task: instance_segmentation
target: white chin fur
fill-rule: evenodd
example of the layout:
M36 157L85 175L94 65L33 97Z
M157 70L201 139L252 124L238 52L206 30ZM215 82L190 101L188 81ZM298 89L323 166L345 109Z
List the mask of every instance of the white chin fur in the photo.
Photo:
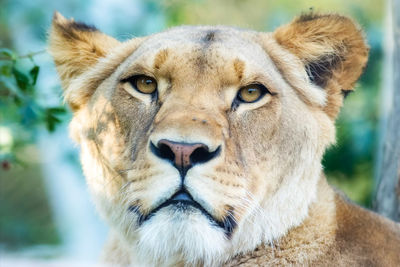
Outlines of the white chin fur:
M162 265L168 262L175 261L182 261L190 265L198 265L211 266L217 264L214 260L216 259L220 260L224 258L224 252L228 243L223 230L212 224L206 216L197 211L185 211L173 210L167 207L159 211L138 229L138 234L139 238L134 249L136 255L140 257L139 262L151 262L157 265Z

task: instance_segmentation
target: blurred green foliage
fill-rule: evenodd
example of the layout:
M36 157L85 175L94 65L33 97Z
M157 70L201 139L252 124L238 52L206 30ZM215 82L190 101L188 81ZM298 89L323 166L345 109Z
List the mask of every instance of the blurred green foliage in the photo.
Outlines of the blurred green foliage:
M41 68L33 61L36 55L44 53L43 51L20 56L8 48L0 48L0 175L0 243L6 244L7 249L14 249L24 246L29 246L37 244L56 244L60 242L56 227L54 223L45 188L42 179L39 163L33 163L31 159L26 157L27 148L36 141L37 134L44 125L50 131L54 131L57 124L62 123L62 116L66 111L63 106L48 107L40 103L36 85ZM39 158L39 154L35 153L32 157Z
M57 244L60 242L57 230L53 220L49 202L48 202L46 190L42 181L40 166L37 162L31 163L25 167L14 167L6 172L0 169L0 243L6 244L6 249L16 249L25 246L29 246L41 244ZM37 158L39 155L30 148L29 156ZM26 149L23 153L27 153Z
M11 163L17 162L22 163L16 156L16 150L20 147L35 141L37 127L44 124L49 131L54 131L57 124L61 122L60 116L66 112L65 108L61 106L51 107L46 107L40 104L37 98L35 87L38 78L40 67L34 62L34 56L39 53L43 53L44 51L21 56L6 48L0 48L0 125L1 129L0 150L0 161L3 169L8 169Z

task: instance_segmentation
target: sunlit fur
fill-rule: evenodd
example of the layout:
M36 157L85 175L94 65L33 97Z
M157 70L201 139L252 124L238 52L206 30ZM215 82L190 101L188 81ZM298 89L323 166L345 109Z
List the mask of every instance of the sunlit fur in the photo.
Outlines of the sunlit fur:
M173 28L165 32L120 43L94 29L55 14L50 36L50 51L54 58L65 92L65 99L75 112L70 126L71 136L81 146L81 161L90 191L99 213L111 228L110 239L105 248L104 260L112 264L139 266L186 265L259 265L352 264L371 257L368 253L350 253L344 258L339 251L351 244L339 241L339 235L354 221L338 220L340 212L348 209L354 211L358 220L373 222L381 219L347 203L327 185L322 170L321 159L325 150L335 139L334 122L343 100L342 89L351 90L366 64L368 50L361 32L350 19L336 15L306 14L270 34L228 27L188 26ZM176 209L170 206L161 209L141 224L141 219L177 192L182 179L171 163L156 156L149 149L150 142L156 143L162 139L190 143L204 143L212 150L221 147L220 155L208 162L193 166L187 173L183 183L189 193L215 220L221 222L229 216L236 226L229 235L197 209ZM261 83L270 91L257 102L233 105L239 88L253 83ZM136 90L125 79L138 74L154 77L158 84L157 100ZM390 222L382 222L379 228L394 229ZM387 229L387 236L397 236Z

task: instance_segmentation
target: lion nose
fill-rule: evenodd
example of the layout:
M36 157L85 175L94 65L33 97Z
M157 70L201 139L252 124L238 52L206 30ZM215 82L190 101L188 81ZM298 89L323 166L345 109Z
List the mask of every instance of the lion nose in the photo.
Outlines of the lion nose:
M219 146L215 151L211 151L207 145L200 143L190 143L176 142L164 139L163 139L158 142L156 147L152 142L150 143L151 149L154 154L160 158L170 161L174 166L180 173L183 179L190 168L196 164L204 163L209 161L214 158L219 154L220 148Z

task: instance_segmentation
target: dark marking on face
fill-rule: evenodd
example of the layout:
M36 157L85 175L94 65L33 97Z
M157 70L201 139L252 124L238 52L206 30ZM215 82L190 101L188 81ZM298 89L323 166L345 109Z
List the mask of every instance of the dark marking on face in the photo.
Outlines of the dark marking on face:
M131 144L131 158L133 162L137 159L139 151L141 151L147 146L147 142L146 141L149 137L151 133L154 129L153 128L154 119L159 109L159 105L157 105L157 108L153 110L150 114L149 113L150 117L148 120L144 120L139 124L140 129L141 129L139 133L136 129L130 131L129 138L128 142Z
M197 69L199 73L203 73L206 68L208 65L208 61L206 57L207 57L206 53L202 53L202 54L195 58L194 60L194 64Z
M226 217L223 219L221 227L223 228L228 239L230 239L234 230L235 229L237 225L234 215L234 208L230 206L229 206Z
M203 39L204 42L206 43L210 43L214 41L215 41L215 37L216 33L215 31L210 31L208 32L207 32Z
M86 138L91 141L95 142L98 146L102 146L103 142L101 134L107 130L110 123L115 123L115 115L113 112L109 112L103 111L99 117L98 116L98 121L96 126L88 128L86 131Z
M203 73L207 69L213 69L214 67L212 63L218 55L212 53L214 52L210 49L210 48L212 44L216 41L215 36L215 31L209 31L205 33L205 36L200 39L199 40L199 45L197 49L193 50L191 59L189 59L189 62L191 62L197 70L197 74Z

